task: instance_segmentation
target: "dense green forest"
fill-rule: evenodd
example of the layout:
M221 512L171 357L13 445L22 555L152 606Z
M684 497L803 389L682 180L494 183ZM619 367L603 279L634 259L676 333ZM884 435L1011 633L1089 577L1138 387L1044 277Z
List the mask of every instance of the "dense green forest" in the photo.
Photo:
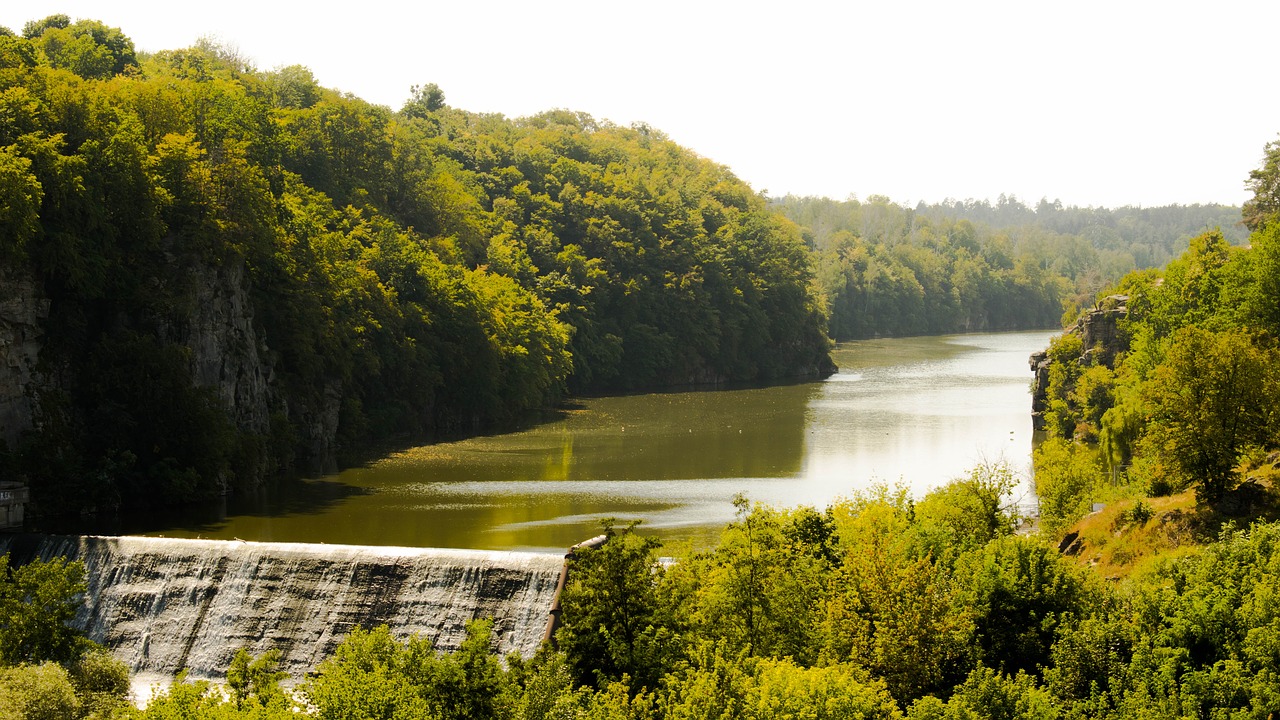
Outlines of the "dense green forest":
M358 630L293 691L282 690L274 654L237 656L228 670L226 694L205 682L180 681L139 711L128 706L125 667L66 627L84 587L79 566L56 560L9 570L0 592L0 703L33 717L198 718L459 718L632 720L751 718L1001 720L1096 718L1268 720L1280 712L1280 471L1276 332L1280 326L1280 212L1257 223L1248 248L1232 248L1218 232L1205 233L1163 271L1134 272L1106 295L1127 294L1120 353L1085 352L1078 335L1066 334L1052 346L1050 438L1037 451L1037 488L1042 504L1039 531L1022 534L1006 500L1017 479L1006 465L985 466L918 499L884 486L821 509L773 509L738 498L737 517L707 549L663 548L651 537L606 523L607 543L576 552L563 598L563 628L533 659L499 658L491 651L488 622L474 622L460 651L438 654L425 638L395 639L385 627ZM1100 493L1123 510L1109 514L1102 532L1124 553L1136 557L1145 538L1156 535L1175 545L1117 572L1054 546ZM1195 498L1187 508L1162 513L1161 504L1178 491ZM1253 205L1276 202L1261 185Z
M0 467L32 484L34 516L50 510L99 510L190 501L251 487L282 473L330 470L389 444L504 427L571 394L819 376L832 370L829 339L1051 326L1128 271L1160 264L1205 226L1236 232L1236 208L1079 209L1043 202L1033 211L1014 199L900 207L883 198L840 202L805 197L768 201L730 173L644 125L623 128L563 109L515 120L454 109L432 83L416 87L398 112L320 86L301 65L263 71L217 43L145 55L117 27L55 15L0 34L0 278L5 288L5 374L0 373Z
M820 375L832 369L824 318L800 232L729 172L645 127L621 128L564 110L518 120L451 109L435 85L420 86L398 112L320 87L302 66L260 72L233 53L212 44L142 56L117 28L56 15L0 36L0 268L9 288L35 287L27 304L48 309L36 322L44 342L29 381L12 392L30 399L33 430L13 444L6 465L30 479L37 513L55 497L65 510L188 500L247 486L285 469L329 464L382 440L474 431L508 423L527 410L547 407L563 394Z
M1000 508L1013 479L1007 468L985 467L916 501L884 488L817 511L809 508L782 511L739 502L739 514L711 548L660 562L657 541L607 525L608 542L577 554L564 598L562 630L531 660L493 655L487 621L473 622L460 651L440 655L425 638L393 639L386 628L358 629L292 693L282 691L272 651L255 659L242 651L228 668L226 695L204 682L178 682L140 711L127 707L125 668L57 621L73 614L80 568L57 561L26 566L0 588L0 646L7 649L0 672L0 705L31 718L330 718L585 719L856 718L1043 720L1055 718L1225 718L1265 720L1280 711L1280 605L1280 523L1258 523L1246 530L1227 529L1205 547L1154 563L1123 582L1107 582L1039 538L1015 535L1013 518Z
M1162 266L1185 249L1191 237L1205 230L1221 229L1235 245L1246 239L1239 208L1215 205L1107 209L1068 207L1042 200L1034 210L1012 197L1001 196L995 206L986 201L950 201L907 208L878 195L863 201L789 196L771 201L770 205L803 227L807 243L815 250L814 269L829 312L830 333L838 340L881 336L1055 327L1062 317L1092 303L1095 294L1132 270Z
M774 509L737 501L738 516L708 549L672 551L629 529L605 525L609 541L574 558L557 642L529 660L496 658L481 620L458 653L436 654L426 639L394 640L384 628L358 630L293 693L282 692L273 656L239 655L227 670L227 693L181 680L142 711L128 708L126 668L68 626L85 586L81 565L55 560L14 568L0 557L0 718L917 718L1271 718L1280 712L1280 527L1274 522L1280 421L1280 142L1250 176L1246 247L1228 226L1195 235L1183 253L1164 231L1121 233L1113 248L1090 242L1084 230L960 215L978 210L790 199L789 222L726 171L645 128L618 128L563 111L516 121L452 110L435 86L422 86L398 113L320 88L303 67L261 72L213 45L140 57L118 29L56 16L0 36L0 257L5 278L34 278L48 304L36 407L40 431L6 456L6 472L25 472L39 491L101 507L134 499L195 497L294 463L330 428L339 449L400 432L469 430L545 404L567 390L606 390L700 380L775 378L825 367L824 300L849 333L912 332L921 324L853 305L868 273L908 288L897 314L919 302L943 329L1038 322L1076 295L1106 311L1124 307L1115 348L1091 348L1067 333L1050 347L1046 441L1036 453L1041 530L1020 535L1004 501L1014 481L1008 468L990 465L918 499L884 487L823 508ZM1190 522L1197 539L1118 575L1103 575L1053 547L1099 496L1125 499L1108 536ZM1182 219L1133 211L1063 211L1068 216L1147 227L1219 225L1232 209L1189 209ZM208 357L232 357L240 375L259 366L261 385L200 383ZM1195 493L1194 512L1156 517L1155 505L1176 492ZM231 338L209 329L230 316ZM1015 300L1028 316L1000 315ZM912 269L930 256L934 275Z

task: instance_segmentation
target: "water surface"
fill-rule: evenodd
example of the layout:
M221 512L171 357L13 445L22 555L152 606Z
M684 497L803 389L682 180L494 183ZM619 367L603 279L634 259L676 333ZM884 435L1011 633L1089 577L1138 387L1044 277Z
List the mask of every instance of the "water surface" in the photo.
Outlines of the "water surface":
M506 549L560 549L598 533L600 518L638 519L663 538L704 540L733 516L732 497L741 492L754 500L782 506L822 505L879 483L903 484L919 495L983 462L1005 460L1022 472L1028 465L1032 442L1027 355L1047 345L1049 331L859 341L839 345L833 356L841 371L825 381L763 388L637 395L579 400L556 420L523 431L420 447L329 477L300 483L286 495L227 505L224 515L165 528L158 535L271 541Z

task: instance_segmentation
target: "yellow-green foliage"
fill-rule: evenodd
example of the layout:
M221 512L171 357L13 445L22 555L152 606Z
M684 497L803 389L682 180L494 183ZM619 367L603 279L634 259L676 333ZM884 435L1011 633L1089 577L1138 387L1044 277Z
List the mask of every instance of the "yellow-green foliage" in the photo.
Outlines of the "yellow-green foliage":
M135 58L128 37L97 22L55 16L29 24L27 37L0 36L0 262L6 278L36 276L52 302L43 357L65 382L38 397L43 421L19 458L37 505L56 497L61 511L209 497L312 459L313 445L333 444L347 461L386 437L477 431L553 403L569 388L600 391L709 380L766 380L830 370L829 343L800 228L768 211L764 200L728 171L645 127L623 128L563 110L514 121L450 108L438 86L422 86L400 113L319 86L304 67L259 72L234 53L209 42ZM247 346L218 349L250 355L272 386L233 411L214 388L196 388L194 339L201 297L234 298ZM320 417L337 414L336 438L308 438Z
M1078 408L1072 404L1072 396L1083 368L1078 364L1083 347L1081 338L1074 334L1066 333L1053 339L1048 350L1048 356L1052 363L1050 369L1047 393L1048 407L1045 413L1046 428L1053 437L1072 438L1079 420Z
M83 564L62 559L36 560L20 567L11 567L9 554L0 555L0 720L105 718L126 704L129 688L127 667L69 625L85 590Z
M742 717L763 720L774 718L804 718L814 720L889 720L902 717L898 707L881 682L871 681L847 665L805 668L797 666L788 659L761 661L756 667L753 686L749 689Z
M1039 505L1039 522L1041 530L1051 538L1060 538L1069 526L1089 512L1092 503L1100 498L1099 493L1104 478L1096 451L1082 444L1051 437L1036 447L1033 453L1034 479Z
M1227 530L1209 545L1147 560L1130 578L1108 583L1035 537L1009 535L1010 518L986 497L1005 473L981 470L914 503L905 493L881 489L823 510L781 511L739 503L740 516L715 548L663 567L655 543L614 531L608 544L575 566L578 609L566 615L560 653L548 647L531 660L498 661L490 647L487 623L473 624L460 651L442 656L423 638L395 641L386 628L354 631L291 697L277 688L273 657L239 656L228 671L229 697L205 683L177 682L143 711L118 708L123 675L89 669L84 661L69 673L52 664L0 671L0 709L52 707L53 717L79 718L90 708L140 720L386 717L605 720L820 718L1103 718L1266 717L1280 710L1278 686L1280 524L1256 524L1247 531ZM1113 504L1080 529L1087 542L1108 535L1112 556L1131 552L1191 504L1186 496L1175 509L1172 498ZM584 655L573 637L595 635L607 655ZM90 687L117 687L114 704L91 701ZM651 641L621 643L625 634ZM960 512L941 511L959 499ZM804 612L797 622L780 615ZM988 532L957 532L968 525ZM804 576L784 583L787 572Z
M48 662L38 665L23 665L7 668L0 668L0 720L70 720L81 716L81 704L66 670L56 663Z

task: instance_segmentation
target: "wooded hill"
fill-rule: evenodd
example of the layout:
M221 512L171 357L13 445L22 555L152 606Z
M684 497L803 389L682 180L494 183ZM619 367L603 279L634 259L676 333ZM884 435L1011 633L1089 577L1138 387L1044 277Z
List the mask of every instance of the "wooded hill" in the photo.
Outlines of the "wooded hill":
M771 201L771 206L802 226L815 255L814 264L821 292L829 308L831 334L838 340L866 337L1054 327L1067 314L1091 304L1098 292L1132 270L1162 266L1185 249L1193 235L1218 228L1232 244L1242 244L1247 236L1238 207L1203 205L1116 209L1067 207L1043 199L1033 210L1014 197L1002 195L994 206L986 201L951 201L908 208L876 195L864 201L789 196Z
M566 390L590 392L820 375L833 369L801 233L728 171L645 127L621 128L564 110L515 121L452 109L436 86L421 87L398 113L319 86L302 66L259 72L236 55L211 44L141 56L117 28L54 16L0 36L0 259L13 304L30 310L14 334L29 352L12 363L4 417L14 468L31 479L38 505L52 497L86 508L190 499L250 484L283 468L331 460L384 439L477 431L554 402Z
M409 442L500 427L571 394L820 376L831 371L827 325L835 338L1045 327L1135 266L1153 261L1206 224L1229 220L1232 208L1101 211L1037 207L1032 225L1020 202L943 204L906 209L877 197L862 203L791 197L771 203L729 172L644 125L623 128L563 109L515 120L451 108L438 86L420 85L398 112L320 86L301 65L263 71L215 43L142 55L118 28L56 15L0 34L0 342L0 428L5 472L30 479L38 513L54 499L70 510L191 500L251 486L282 471L330 469L388 441Z

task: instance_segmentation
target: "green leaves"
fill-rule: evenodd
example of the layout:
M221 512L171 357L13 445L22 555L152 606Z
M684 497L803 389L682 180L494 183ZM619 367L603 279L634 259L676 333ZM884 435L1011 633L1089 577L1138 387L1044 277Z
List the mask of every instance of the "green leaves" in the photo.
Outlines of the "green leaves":
M70 663L84 651L81 634L69 625L80 605L80 594L86 590L83 565L60 557L45 561L37 560L17 568L11 567L9 555L0 555L0 665L34 664L49 661Z
M53 15L40 22L29 22L24 29L24 36L36 42L54 67L69 70L86 79L105 79L137 66L133 42L117 28L109 27L96 20L80 20L70 24L66 15Z
M1246 450L1263 447L1275 440L1278 421L1273 402L1280 393L1280 353L1270 346L1259 347L1249 335L1238 331L1212 333L1190 325L1171 336L1164 362L1153 371L1146 387L1152 406L1152 416L1144 440L1148 452L1156 452L1171 461L1171 469L1196 487L1199 499L1214 504L1235 484L1237 464Z
M474 621L467 625L467 637L458 651L445 655L434 653L429 639L414 637L405 642L394 641L385 625L371 631L355 629L339 647L335 655L321 664L315 677L302 686L302 694L322 720L353 718L385 718L389 720L432 718L447 720L493 720L510 717L514 702L510 678L489 648L490 622Z
M982 650L983 663L1011 674L1021 671L1036 674L1049 664L1051 646L1060 629L1072 625L1078 617L1090 610L1090 594L1083 576L1053 549L1041 541L1017 536L992 541L982 551L965 559L958 568L968 605L974 613L976 638Z
M637 535L634 523L621 532L616 531L610 521L603 523L606 540L601 546L578 549L570 562L569 579L561 598L564 624L556 638L556 646L565 653L579 683L604 688L612 681L630 679L631 689L654 688L672 660L673 640L670 619L660 615L658 589L663 574L655 553L659 544L654 538Z
M32 164L30 160L17 154L12 147L0 147L0 257L9 262L25 258L27 243L40 231L39 208L43 199L43 188L35 176L30 172Z

